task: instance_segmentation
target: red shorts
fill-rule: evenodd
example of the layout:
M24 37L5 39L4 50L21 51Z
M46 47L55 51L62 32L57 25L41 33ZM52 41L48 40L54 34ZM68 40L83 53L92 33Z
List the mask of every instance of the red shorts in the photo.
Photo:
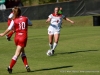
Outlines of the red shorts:
M26 47L27 41L27 34L21 33L16 33L15 36L15 43L17 47L18 45L22 47Z

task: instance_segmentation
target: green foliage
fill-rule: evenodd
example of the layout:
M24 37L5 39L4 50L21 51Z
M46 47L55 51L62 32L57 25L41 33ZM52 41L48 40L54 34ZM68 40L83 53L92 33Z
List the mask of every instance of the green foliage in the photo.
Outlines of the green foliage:
M25 5L36 5L41 4L52 3L56 3L58 1L56 0L22 0L22 3ZM63 0L59 0L59 2L63 2Z
M55 0L39 0L39 4L49 3L53 3L57 1Z
M26 6L29 5L27 6L34 5L38 5L39 4L39 0L22 0L22 4L23 2L24 6Z

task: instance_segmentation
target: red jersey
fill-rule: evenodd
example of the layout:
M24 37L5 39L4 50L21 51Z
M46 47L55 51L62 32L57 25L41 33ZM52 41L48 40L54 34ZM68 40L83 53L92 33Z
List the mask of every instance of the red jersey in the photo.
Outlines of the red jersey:
M8 17L8 27L10 25L11 21L11 20L13 17L13 13L12 11Z
M16 33L27 33L28 23L28 18L23 16L21 16L15 19L14 20L14 29Z
M10 27L10 30L13 26L15 33L15 43L17 47L18 45L22 47L25 47L27 42L27 37L28 23L28 18L23 16L19 16L21 17L16 18L13 20L12 21L9 27L8 26L8 30Z

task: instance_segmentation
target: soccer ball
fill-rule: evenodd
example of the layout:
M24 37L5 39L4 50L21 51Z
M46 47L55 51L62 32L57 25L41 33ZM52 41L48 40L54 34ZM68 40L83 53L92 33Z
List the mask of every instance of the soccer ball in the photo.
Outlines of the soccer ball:
M51 56L53 54L52 51L53 50L48 50L46 54L48 55L46 56Z

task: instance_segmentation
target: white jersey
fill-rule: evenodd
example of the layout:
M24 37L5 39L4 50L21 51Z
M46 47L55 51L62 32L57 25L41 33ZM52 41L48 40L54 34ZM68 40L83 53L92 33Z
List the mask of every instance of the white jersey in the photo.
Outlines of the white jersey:
M55 25L57 27L61 27L62 21L65 16L60 14L61 15L56 16L55 14L50 14L49 17L51 20L50 25Z
M62 24L62 21L65 16L60 14L61 15L57 15L57 16L54 14L50 14L49 16L50 20L51 18L50 25L48 28L48 33L49 35L58 34L60 33L60 29Z

